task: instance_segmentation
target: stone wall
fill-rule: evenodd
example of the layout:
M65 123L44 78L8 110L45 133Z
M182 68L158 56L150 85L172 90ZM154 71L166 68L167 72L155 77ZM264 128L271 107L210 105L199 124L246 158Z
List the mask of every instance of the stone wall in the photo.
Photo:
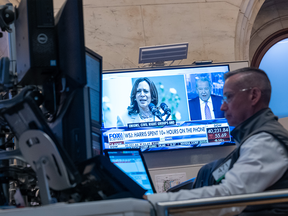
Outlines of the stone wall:
M188 58L181 61L175 61L172 65L183 65L190 64L197 60L211 60L218 62L240 60L249 60L249 45L252 27L257 14L265 0L136 0L108 0L102 1L88 0L84 0L85 35L86 41L86 46L90 48L104 57L104 69L132 68L144 66L138 64L139 47L178 43L185 42L189 42Z
M186 60L176 62L173 64L190 64L196 60L212 60L217 62L222 61L231 61L235 60L234 47L235 29L239 8L241 1L208 1L190 0L186 1L172 0L167 1L161 0L155 1L140 0L136 1L117 1L113 0L99 1L95 2L86 0L84 5L85 11L85 31L86 45L104 57L104 69L127 68L138 67L138 59L139 47L187 42L189 43L188 56Z
M288 27L288 4L287 0L266 0L256 17L251 33L250 40L249 53L249 57L250 61L251 61L255 53L258 48L265 40L267 38L274 33L279 31L283 29L287 29Z
M86 46L103 56L104 62L103 69L133 68L144 66L138 64L139 47L189 42L188 58L181 61L175 61L172 65L186 65L198 60L211 60L218 62L240 60L249 60L249 49L250 35L254 20L264 0L136 0L83 0ZM65 0L54 0L55 14L59 9ZM14 5L18 5L21 0L10 0ZM1 5L9 0L0 0ZM3 44L5 41L1 39L0 43ZM0 47L0 54L3 47L4 45Z

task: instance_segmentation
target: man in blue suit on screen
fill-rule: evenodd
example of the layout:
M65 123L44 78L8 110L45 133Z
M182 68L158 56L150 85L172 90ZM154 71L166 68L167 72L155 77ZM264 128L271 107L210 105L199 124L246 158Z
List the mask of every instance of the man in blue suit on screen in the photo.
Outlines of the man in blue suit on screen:
M210 80L206 77L199 77L196 81L196 91L198 95L199 96L190 100L189 101L190 120L206 120L218 118L224 118L224 112L220 110L221 105L222 97L214 95L211 95L212 86L211 85Z

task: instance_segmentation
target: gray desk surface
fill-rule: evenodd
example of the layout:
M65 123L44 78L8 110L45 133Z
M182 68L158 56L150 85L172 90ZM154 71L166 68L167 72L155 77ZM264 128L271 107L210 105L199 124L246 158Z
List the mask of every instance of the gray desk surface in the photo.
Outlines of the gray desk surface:
M150 211L151 205L146 201L137 199L129 198L121 199L89 202L77 203L74 204L58 203L46 206L36 207L31 207L12 209L4 210L0 210L0 215L11 216L58 216L96 216L100 215L115 216L150 216Z

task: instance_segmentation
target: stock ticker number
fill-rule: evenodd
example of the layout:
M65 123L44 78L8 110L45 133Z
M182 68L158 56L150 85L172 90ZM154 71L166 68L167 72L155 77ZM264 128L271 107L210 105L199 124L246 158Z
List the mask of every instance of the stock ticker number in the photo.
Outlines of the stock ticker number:
M207 128L206 130L207 134L208 142L221 142L230 141L229 131L229 127L227 126L223 127Z

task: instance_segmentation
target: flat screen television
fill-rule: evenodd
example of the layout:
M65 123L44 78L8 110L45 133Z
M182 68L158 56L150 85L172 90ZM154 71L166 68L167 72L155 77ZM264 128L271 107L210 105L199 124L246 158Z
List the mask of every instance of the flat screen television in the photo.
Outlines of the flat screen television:
M155 68L142 68L125 70L103 71L102 102L102 141L103 149L120 148L139 148L143 151L153 151L177 149L190 148L198 148L210 146L220 146L234 144L233 139L230 135L231 128L224 117L224 113L220 109L223 92L224 80L224 74L229 71L229 63L217 65L218 64ZM209 108L208 112L206 108L206 103Z

